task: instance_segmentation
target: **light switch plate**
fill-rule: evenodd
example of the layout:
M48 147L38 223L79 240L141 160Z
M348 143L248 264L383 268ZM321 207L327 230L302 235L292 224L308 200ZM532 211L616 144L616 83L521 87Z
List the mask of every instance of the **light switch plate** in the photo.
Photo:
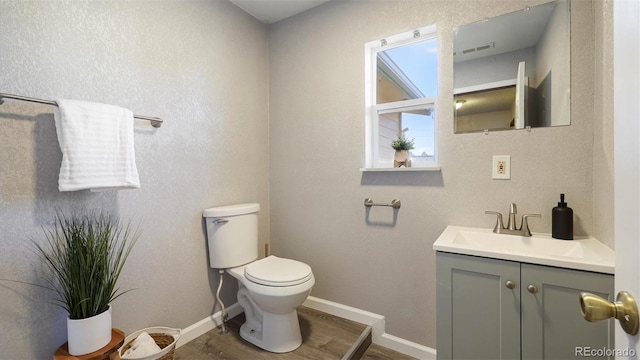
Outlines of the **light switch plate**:
M510 155L494 155L492 162L492 178L495 179L510 180Z

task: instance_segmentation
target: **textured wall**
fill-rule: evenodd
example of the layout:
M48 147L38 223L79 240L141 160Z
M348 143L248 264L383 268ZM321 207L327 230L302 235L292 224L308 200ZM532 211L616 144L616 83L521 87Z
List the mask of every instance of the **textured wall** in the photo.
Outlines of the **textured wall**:
M66 98L114 104L132 109L137 114L163 117L165 122L161 129L152 129L148 122L136 122L135 144L142 189L116 192L93 193L86 191L63 193L57 191L57 176L61 160L50 106L8 101L0 107L0 277L35 283L40 268L28 246L31 238L41 239L41 226L50 223L56 207L64 210L81 207L102 208L126 219L142 222L143 233L123 272L120 287L137 289L114 301L114 325L128 332L153 325L186 327L213 313L218 274L208 266L202 211L206 207L241 202L261 202L261 241L268 242L268 118L267 27L226 1L99 2L95 1L1 1L0 6L0 91L48 99ZM53 294L36 288L0 280L0 359L50 359L55 349L66 340L65 311L49 304ZM235 280L224 285L223 302L235 303Z
M613 0L594 1L594 8L596 33L595 64L594 89L597 101L593 102L594 122L594 144L593 151L594 155L593 174L593 236L604 241L608 245L614 249L614 228L613 224L614 208L614 172L613 153L614 149L613 122L614 105L613 81Z
M552 209L563 191L576 216L576 235L591 235L594 215L612 219L612 213L600 214L593 204L594 123L602 120L594 116L594 104L602 100L603 94L594 92L594 14L591 1L572 2L572 126L479 134L453 134L452 84L452 51L453 27L522 8L542 1L346 1L330 2L271 26L269 35L270 63L270 160L271 238L274 252L307 262L313 268L317 281L312 295L385 315L388 333L435 348L435 256L431 245L448 224L491 228L494 220L484 214L485 209L506 212L510 202L516 202L520 213L540 213L544 218L531 221L532 231L550 233ZM440 82L437 108L442 172L382 173L360 173L364 157L364 43L433 23L437 24L440 43ZM491 155L511 155L511 181L491 180ZM382 202L397 198L403 203L395 218L390 208L376 208L366 211L362 203L366 196ZM612 194L612 185L606 182L599 190ZM611 79L602 76L606 88ZM597 154L605 159L611 159L609 154ZM611 245L614 239L600 239Z
M0 15L0 91L53 99L59 97L105 102L130 108L137 114L162 116L167 122L156 131L143 122L136 123L136 149L142 189L102 193L58 193L56 181L61 158L50 107L10 101L0 107L0 277L34 282L39 268L26 244L40 235L40 226L49 223L56 208L96 207L143 222L144 232L124 272L121 287L138 289L115 301L114 324L128 332L151 325L185 327L212 313L218 276L208 268L201 210L209 206L256 200L263 205L260 220L262 242L270 240L269 217L274 253L307 261L318 279L313 295L386 315L388 332L430 346L435 346L435 270L432 243L447 224L490 227L492 223L483 210L506 211L508 202L518 202L520 213L543 213L543 219L531 221L533 231L550 232L550 215L558 194L564 191L577 216L576 233L595 235L612 247L612 165L610 48L611 26L610 1L573 2L572 126L527 131L453 135L451 106L452 82L452 30L455 26L539 3L492 0L463 2L435 1L335 1L271 26L268 53L265 27L227 2L2 1ZM363 70L365 42L435 22L441 39L439 124L442 173L359 173L364 156ZM49 304L51 293L0 280L0 358L45 359L65 340L65 313ZM512 155L512 181L490 180L490 159L495 153ZM404 202L394 221L390 209L375 208L367 213L361 203L366 196L382 202L398 197ZM224 303L234 303L234 285L224 286Z

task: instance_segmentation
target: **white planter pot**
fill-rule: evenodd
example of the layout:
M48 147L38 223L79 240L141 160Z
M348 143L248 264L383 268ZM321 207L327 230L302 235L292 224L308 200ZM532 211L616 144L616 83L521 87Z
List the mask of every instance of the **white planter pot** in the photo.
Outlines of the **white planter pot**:
M394 168L400 167L403 166L407 167L411 167L410 151L406 150L396 150L394 156Z
M399 162L403 162L408 160L409 158L409 151L405 150L395 150L394 159Z
M105 346L111 341L112 329L112 322L111 305L109 309L102 313L92 317L83 319L67 319L68 349L69 354L74 355L82 355L94 352Z

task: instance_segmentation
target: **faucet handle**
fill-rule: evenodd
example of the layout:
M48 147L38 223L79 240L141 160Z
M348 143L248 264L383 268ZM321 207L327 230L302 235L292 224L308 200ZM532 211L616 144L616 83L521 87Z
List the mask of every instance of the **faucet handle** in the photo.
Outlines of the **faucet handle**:
M509 207L509 214L516 214L517 212L517 207L515 203L511 203Z
M501 229L504 229L502 218L502 214L500 212L490 211L485 211L485 214L495 215L497 216L496 223L492 232L499 233Z
M525 214L522 216L521 231L526 234L524 235L527 236L531 236L531 233L528 226L528 218L533 217L538 218L542 218L541 214Z

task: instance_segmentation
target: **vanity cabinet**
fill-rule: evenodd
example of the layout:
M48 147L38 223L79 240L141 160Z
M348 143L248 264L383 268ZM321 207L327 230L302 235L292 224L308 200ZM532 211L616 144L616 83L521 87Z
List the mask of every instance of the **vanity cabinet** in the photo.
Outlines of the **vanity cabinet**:
M580 312L579 295L580 291L588 291L611 301L615 299L613 275L473 256L448 253L439 251L436 256L437 276L437 359L565 359L576 358L576 349L613 349L614 320L590 323L583 319Z

